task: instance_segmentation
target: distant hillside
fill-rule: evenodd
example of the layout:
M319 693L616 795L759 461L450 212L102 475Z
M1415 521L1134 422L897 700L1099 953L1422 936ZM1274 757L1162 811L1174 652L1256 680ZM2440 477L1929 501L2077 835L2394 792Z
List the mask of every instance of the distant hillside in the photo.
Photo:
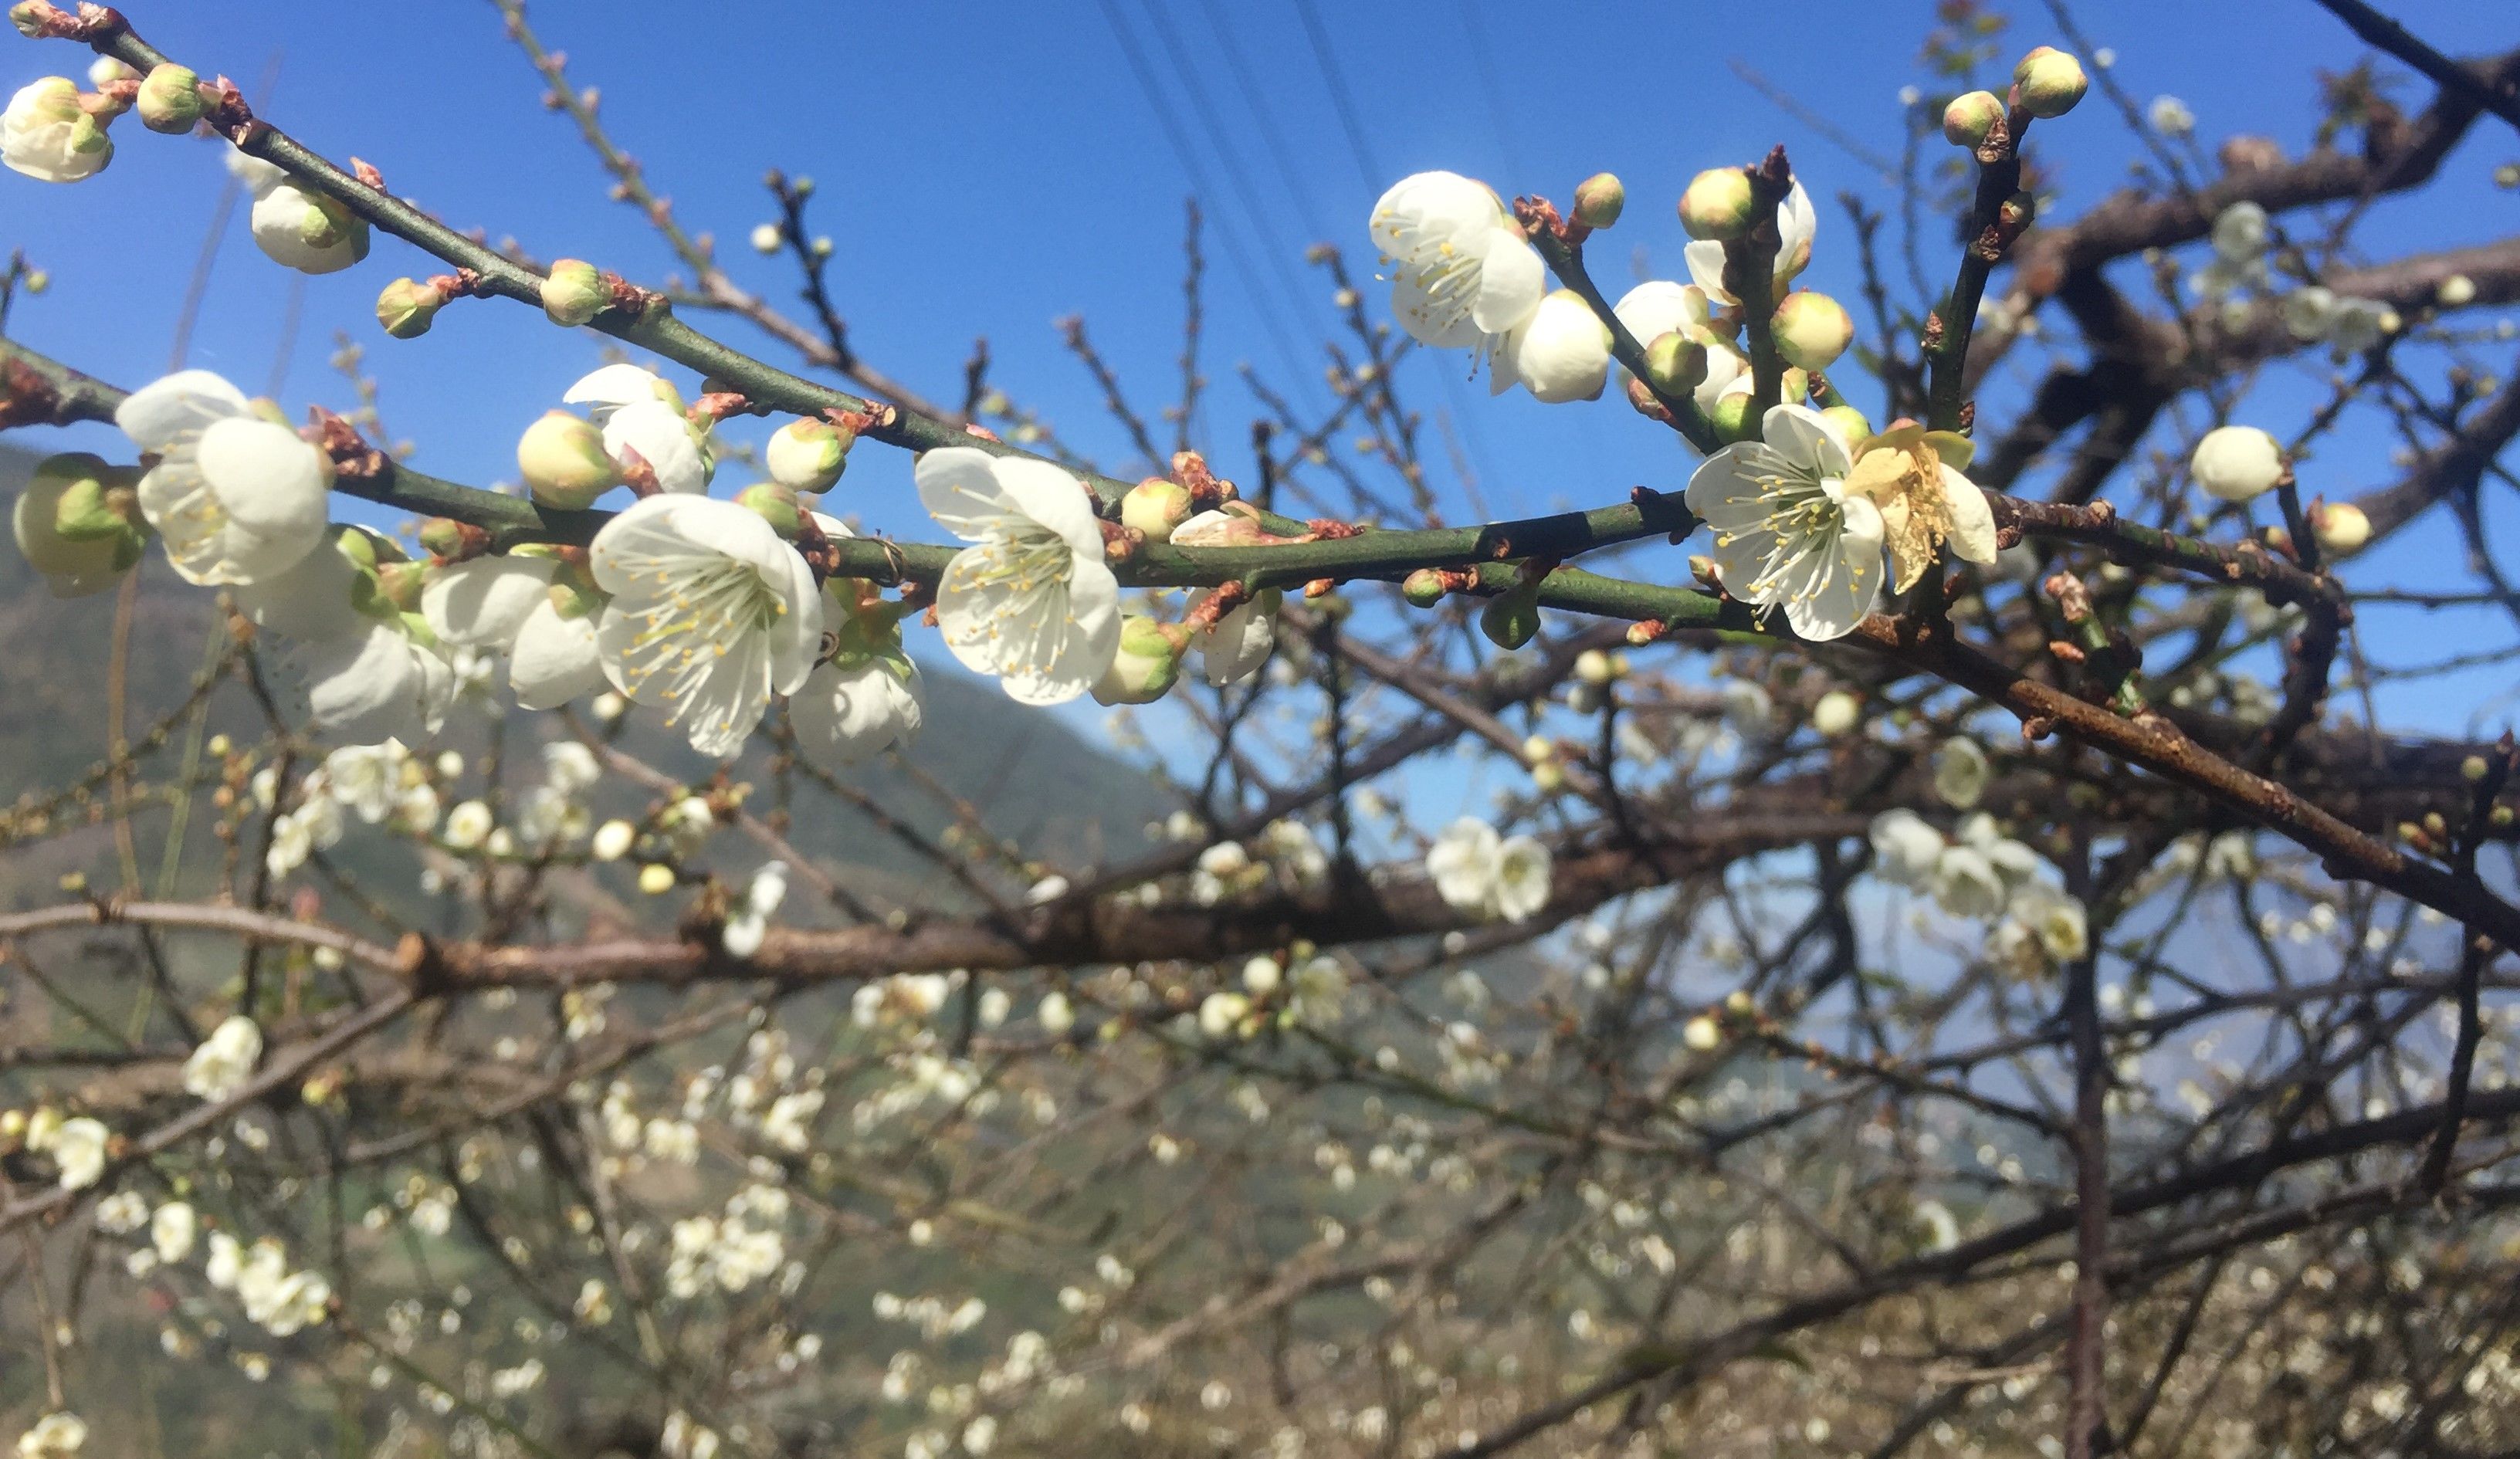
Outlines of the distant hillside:
M975 807L991 829L1036 855L1072 864L1109 862L1144 848L1146 822L1160 818L1174 804L1148 775L1103 754L1056 715L1015 705L991 685L948 665L926 664L925 730L911 760L949 792ZM0 806L61 787L100 761L106 752L113 596L56 600L11 543L0 546ZM210 646L213 594L180 582L154 551L145 563L130 647L128 728L137 736L180 706ZM862 868L874 884L905 901L937 903L939 878L852 807L813 814L826 798L803 786L791 838L800 851L835 864ZM100 829L64 838L68 845L0 855L0 902L47 894L61 870L96 868L110 854L110 838ZM931 835L951 823L954 813L903 772L883 763L863 768L850 779L889 815ZM712 769L651 717L635 709L622 745L666 773L698 780ZM228 685L213 697L209 729L258 735L260 715L241 686ZM13 505L35 458L20 448L0 444L0 500ZM512 714L502 732L514 757L521 734L559 733L557 718ZM147 763L146 777L161 782L176 767L183 733ZM476 756L488 743L477 723L450 727L450 743ZM386 887L408 878L409 862L389 868L359 857ZM758 753L739 762L739 775L768 789ZM142 860L154 866L163 817L153 815ZM201 864L214 864L216 850L204 839ZM621 796L621 810L645 796Z

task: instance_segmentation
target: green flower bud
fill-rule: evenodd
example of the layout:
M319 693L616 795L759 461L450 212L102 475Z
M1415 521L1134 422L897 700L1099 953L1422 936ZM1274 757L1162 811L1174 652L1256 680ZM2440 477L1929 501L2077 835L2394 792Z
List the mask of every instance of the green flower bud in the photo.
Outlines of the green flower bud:
M112 466L96 456L80 453L55 456L41 463L14 506L13 524L18 545L30 565L45 577L54 596L68 598L105 591L138 560L148 536L136 507L136 470Z
M1483 609L1480 618L1481 631L1496 644L1508 650L1521 648L1536 635L1541 623L1536 585L1523 585L1490 599Z
M463 524L452 519L440 517L425 521L416 535L424 549L440 558L454 559L460 557L465 549L467 535Z
M203 111L198 74L188 67L168 63L154 66L141 81L136 98L136 110L144 126L157 133L180 134L190 131L199 121Z
M349 527L341 530L336 537L336 548L356 566L374 572L380 565L378 539L358 527Z
M772 479L798 492L819 492L827 490L842 476L856 431L826 420L802 419L790 421L772 435L766 451L765 465Z
M784 539L793 540L799 533L801 526L797 494L793 489L777 482L762 482L746 488L737 496L737 503L759 515Z
M1178 625L1161 624L1147 615L1124 615L1118 650L1113 661L1091 690L1097 701L1105 705L1148 704L1162 697L1178 680L1183 650L1188 641L1188 631Z
M2088 91L2089 81L2080 61L2070 54L2044 45L2029 52L2016 66L2013 85L2019 105L2032 116L2043 118L2060 117L2072 110Z
M1662 395L1674 397L1689 394L1707 377L1708 354L1703 344L1689 338L1677 330L1659 335L1647 344L1644 354L1645 376Z
M1592 229L1605 229L1615 225L1623 211L1625 199L1624 186L1616 175L1604 172L1597 174L1578 185L1575 191L1573 221Z
M1758 420L1752 409L1752 397L1746 393L1732 393L1719 398L1709 416L1719 439L1728 444L1754 439L1758 428Z
M1824 370L1840 356L1852 341L1854 327L1848 312L1830 296L1812 290L1798 290L1787 294L1772 316L1772 328L1778 352L1789 365L1808 371Z
M520 438L516 455L520 474L537 505L563 510L583 510L619 481L619 474L604 444L601 430L588 420L563 411L551 411L528 427Z
M1192 494L1187 488L1164 478L1148 478L1127 492L1121 501L1120 519L1123 525L1140 531L1149 543L1168 542L1176 529L1193 514L1194 506Z
M31 39L44 39L43 19L47 7L36 0L19 0L8 10L11 22L22 36Z
M378 609L378 616L388 616L383 609L388 605L394 614L420 612L428 570L426 564L407 561L383 563L376 569L377 588L382 606Z
M556 324L571 328L588 324L611 302L611 288L602 272L589 262L572 259L556 260L540 289L546 315Z
M61 492L55 510L55 529L66 542L84 543L112 540L128 533L141 518L131 485L112 483L110 466L99 470L81 472Z
M1448 594L1443 575L1433 568L1420 568L1411 572L1403 579L1402 590L1404 599L1414 607L1430 608L1440 602Z
M1958 147L1973 150L1982 145L2006 115L2004 102L1991 92L1980 90L1966 93L1955 99L1947 106L1943 118L1943 132L1949 142Z
M1710 169L1699 173L1689 184L1679 204L1679 215L1686 231L1695 240L1724 240L1738 237L1755 225L1755 194L1746 171L1738 167Z
M1824 420L1837 426L1842 437L1849 443L1861 443L1875 433L1862 412L1851 406L1833 405L1821 412Z
M437 311L445 302L445 297L432 286L406 277L395 280L379 292L376 309L380 324L389 335L398 338L416 338L428 332Z

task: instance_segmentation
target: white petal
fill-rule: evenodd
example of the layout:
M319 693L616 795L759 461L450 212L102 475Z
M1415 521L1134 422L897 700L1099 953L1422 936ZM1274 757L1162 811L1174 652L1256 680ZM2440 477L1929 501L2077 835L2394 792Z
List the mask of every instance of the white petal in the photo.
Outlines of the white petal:
M357 570L346 555L335 549L312 551L288 570L234 590L238 609L255 626L298 641L345 637L371 627L374 621L357 614L351 606Z
M530 556L483 556L434 571L423 591L423 614L439 639L454 645L504 651L514 642L528 616L539 606L548 606L548 588L559 565L553 558Z
M1518 231L1500 228L1487 231L1474 245L1482 249L1478 291L1471 305L1471 318L1480 330L1489 334L1505 333L1531 318L1547 291L1547 270L1539 255Z
M1940 472L1943 489L1950 505L1952 528L1949 540L1952 551L1964 560L1984 564L1996 562L1999 552L1996 530L1988 501L1983 491L1951 466L1943 465Z
M1001 458L994 463L996 476L1008 501L1028 520L1057 533L1080 557L1100 562L1103 553L1103 541L1091 493L1079 477L1062 467L1047 462L1018 458Z
M663 399L671 389L655 373L625 363L615 363L601 368L577 380L563 396L563 403L596 406L599 423L603 413L637 402L652 402Z
M160 378L132 393L115 411L115 422L142 452L163 452L179 434L202 430L216 420L248 412L248 401L237 387L208 370L184 370Z
M921 454L914 466L914 476L922 505L938 522L963 540L975 542L1015 512L995 471L995 458L974 447L943 447Z

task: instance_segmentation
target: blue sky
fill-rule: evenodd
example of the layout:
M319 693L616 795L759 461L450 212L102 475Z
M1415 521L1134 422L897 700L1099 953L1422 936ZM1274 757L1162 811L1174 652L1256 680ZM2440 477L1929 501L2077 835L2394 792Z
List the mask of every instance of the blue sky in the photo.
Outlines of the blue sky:
M1827 198L1850 187L1888 206L1882 178L1751 88L1732 63L1754 68L1870 148L1893 155L1930 4L1819 4L1766 27L1706 6L1574 4L1551 13L1482 0L1402 5L1292 0L922 5L884 10L756 0L741 8L539 0L530 17L691 228L715 232L738 279L777 299L793 294L788 265L752 255L743 235L771 213L758 179L771 166L815 177L841 307L867 359L926 391L951 397L974 335L989 336L997 382L1091 452L1126 454L1051 321L1080 313L1149 415L1167 402L1178 366L1183 197L1198 191L1210 213L1207 439L1236 475L1255 406L1234 377L1242 361L1300 402L1322 404L1318 342L1335 327L1327 282L1299 258L1306 243L1332 241L1370 275L1364 217L1378 189L1407 172L1440 166L1562 199L1591 171L1617 170L1631 190L1629 219L1594 245L1596 273L1623 285L1637 263L1676 275L1682 239L1669 205L1690 174L1786 143L1823 206L1811 285L1855 300L1851 231ZM133 0L126 13L176 58L272 91L272 118L337 159L356 155L448 221L654 281L672 260L631 210L606 199L606 181L481 0L383 5L284 0ZM419 441L418 466L485 483L512 469L514 436L598 358L596 338L563 336L529 311L496 303L455 307L419 342L385 339L371 316L377 287L428 261L385 238L364 267L302 285L255 252L238 219L224 242L191 360L263 390L288 339L287 403L349 404L347 386L325 366L337 329L367 346L392 434ZM74 189L0 175L0 248L19 245L53 274L52 292L22 304L11 328L30 344L127 385L156 376L223 179L217 145L154 137L125 122L112 169ZM2075 13L2136 97L2182 96L2208 141L2244 126L2307 147L2315 70L2351 65L2359 43L2308 1L2236 5L2088 0ZM1409 365L1414 403L1452 421L1494 515L1615 500L1637 481L1677 489L1693 460L1615 401L1552 408L1462 383L1462 361L1420 356ZM2520 147L2486 130L2452 156L2442 197L2388 206L2380 216L2408 249L2485 242L2520 216L2486 175ZM2072 214L2117 183L2138 146L2098 98L2034 136ZM901 534L933 535L910 502L907 459L868 449L832 503ZM2473 54L2512 40L2507 11L2469 0L2399 0L2392 12L2448 51ZM2385 440L2328 454L2305 476L2336 496L2385 480ZM70 48L0 37L0 85L74 66ZM2264 422L2282 434L2317 388L2318 371L2291 368L2270 377ZM2415 539L2365 569L2418 582L2445 541ZM2042 4L2019 5L2003 55L2060 38ZM1983 406L1996 420L2045 356L2023 351ZM729 320L721 332L784 365L789 357ZM1441 445L1429 452L1456 516L1476 514L1444 476ZM1926 249L1937 282L1951 257L1937 231Z

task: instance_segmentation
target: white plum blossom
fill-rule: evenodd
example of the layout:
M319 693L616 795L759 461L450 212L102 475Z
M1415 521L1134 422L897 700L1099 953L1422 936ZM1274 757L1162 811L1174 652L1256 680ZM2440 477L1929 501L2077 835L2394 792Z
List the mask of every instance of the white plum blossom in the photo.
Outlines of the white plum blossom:
M1909 420L1854 446L1846 490L1871 502L1879 511L1892 572L1890 590L1906 593L1937 559L1945 545L1961 560L1992 565L1999 554L1993 510L1983 492L1961 472L1974 451L1967 439L1951 432L1929 431Z
M19 1437L14 1449L19 1459L70 1459L82 1450L88 1435L88 1424L75 1413L57 1411L46 1414Z
M1483 183L1446 171L1429 171L1404 178L1376 199L1370 222L1371 236L1391 268L1393 313L1402 327L1418 342L1440 348L1474 348L1481 357L1498 351L1509 333L1532 317L1546 292L1546 267L1499 197Z
M1543 403L1561 403L1598 398L1605 384L1609 362L1609 332L1581 296L1567 288L1550 292L1530 317L1512 330L1496 353L1491 372L1491 393L1500 393L1519 383Z
M679 391L656 374L625 363L601 368L578 380L563 396L564 403L589 406L589 417L602 430L606 449L625 475L635 475L640 464L653 472L657 486L667 493L705 493L716 459L705 426L693 424Z
M1899 807L1874 817L1868 833L1874 855L1873 870L1891 883L1912 889L1926 886L1947 845L1945 835L1909 809Z
M160 457L137 486L142 512L163 538L170 562L185 580L201 585L249 584L294 566L324 540L333 468L328 456L285 426L260 417L238 388L208 371L187 370L159 379L131 394L116 410L116 423L141 450Z
M0 161L16 172L47 182L71 183L93 176L110 162L114 149L102 121L83 111L77 84L66 77L54 76L39 79L18 90L0 114Z
M399 626L363 619L367 626L347 636L301 643L281 661L287 679L291 681L291 703L299 717L341 743L375 744L392 738L414 743L436 731L458 688L454 671L444 658L404 633Z
M1255 674L1275 646L1277 614L1282 597L1278 590L1267 590L1240 602L1219 617L1214 624L1193 634L1191 644L1200 651L1203 675L1210 685L1223 687Z
M1817 224L1815 208L1800 179L1792 181L1786 198L1778 204L1777 220L1781 243L1774 267L1773 295L1781 297L1785 286L1809 265ZM1686 245L1685 258L1692 283L1711 300L1727 305L1738 302L1724 286L1724 243L1713 240L1698 240Z
M275 262L309 275L325 275L344 270L365 259L371 247L371 226L340 201L297 182L283 180L271 182L259 191L250 213L250 232L260 249Z
M381 824L402 805L402 772L410 753L398 740L389 739L380 744L343 746L327 754L322 774L322 789L335 802L356 813L363 823Z
M1658 280L1640 284L1625 293L1612 310L1642 348L1667 332L1680 332L1705 346L1707 357L1707 376L1695 387L1691 397L1700 411L1711 413L1724 393L1749 370L1747 360L1712 328L1709 296L1697 286Z
M1936 793L1945 803L1962 811L1973 807L1984 794L1992 772L1988 757L1974 739L1961 735L1946 740L1936 751L1933 758L1933 780Z
M2280 448L2270 433L2254 426L2225 425L2206 432L2196 445L2190 460L2190 473L2202 489L2220 500L2242 504L2281 484L2286 468Z
M677 493L645 498L616 516L598 534L591 551L592 575L612 599L596 629L604 669L616 687L635 701L665 708L700 753L726 759L739 751L776 693L793 693L813 668L823 625L821 595L810 568L760 515L735 503Z
M249 1081L263 1050L263 1035L251 1018L239 1014L222 1021L187 1060L182 1071L185 1090L206 1102L228 1100Z
M56 1165L60 1186L68 1191L94 1186L103 1176L111 1133L103 1123L93 1118L81 1117L62 1121L38 1148L51 1155Z
M1507 838L1486 822L1464 816L1437 836L1424 859L1428 873L1444 903L1458 909L1517 922L1526 920L1544 908L1551 891L1552 862L1546 846L1527 834Z
M789 699L788 718L801 754L811 763L832 774L861 763L890 747L905 747L916 738L923 723L920 671L908 657L871 654L853 663L837 658L818 666Z
M550 556L515 554L477 557L432 570L422 595L422 613L441 641L454 646L505 652L516 642L526 620L538 606L548 606L550 586L560 563Z
M1854 463L1835 429L1809 407L1781 403L1765 413L1762 440L1729 445L1696 468L1687 489L1688 506L1712 529L1715 561L1727 593L1763 609L1782 606L1795 633L1808 640L1844 638L1869 613L1883 584L1884 523L1873 501L1847 488Z
M724 924L720 944L729 954L739 957L749 957L757 952L764 939L770 919L784 901L788 887L788 868L785 862L773 861L759 868L748 885L740 907Z
M194 1248L199 1230L199 1221L193 1207L179 1200L159 1207L151 1216L150 1230L152 1244L160 1261L170 1263L184 1260Z
M1034 460L995 457L972 447L947 447L921 455L914 471L922 502L937 521L971 546L957 553L945 570L936 592L936 609L947 646L966 667L998 677L1008 694L1023 704L1050 705L1076 699L1100 679L1117 652L1120 625L1117 581L1105 563L1101 526L1084 484L1062 467Z

